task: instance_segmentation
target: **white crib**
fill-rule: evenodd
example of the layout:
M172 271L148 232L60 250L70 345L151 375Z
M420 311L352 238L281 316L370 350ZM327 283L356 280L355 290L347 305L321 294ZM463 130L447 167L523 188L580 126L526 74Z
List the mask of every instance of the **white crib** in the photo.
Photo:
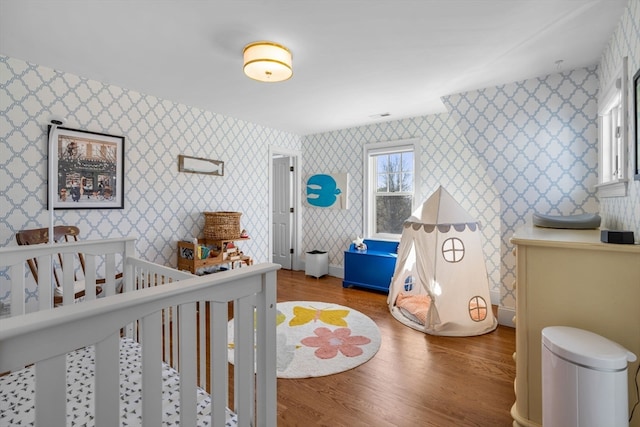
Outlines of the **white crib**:
M34 405L31 415L36 426L65 426L73 416L67 386L69 365L75 366L78 358L86 362L85 354L90 354L90 378L88 385L76 393L88 399L92 413L85 415L96 426L136 425L159 426L165 424L167 396L165 378L179 375L178 380L172 380L178 390L169 392L168 399L177 408L173 415L181 426L207 425L276 426L276 273L279 265L267 263L200 277L138 259L135 255L135 238L125 238L44 245L0 248L0 277L11 284L10 314L0 318L0 374L0 384L9 377L11 385L24 380L26 370L33 369ZM51 308L51 287L38 285L39 306L36 311L25 313L26 259L37 258L40 266L51 266L58 253L62 253L65 267L63 272L64 306ZM140 414L128 407L134 404L123 400L130 385L121 385L125 341L140 357L140 395L134 403L140 407ZM74 256L80 251L86 258L86 296L84 301L73 302ZM235 357L232 381L229 375L227 326L230 302L233 302ZM98 276L107 277L103 298L96 298L93 284ZM117 266L123 269L123 293L116 293L115 273ZM51 268L40 267L40 283L51 283ZM16 407L6 403L0 410L0 416L15 416ZM201 389L210 384L210 397Z

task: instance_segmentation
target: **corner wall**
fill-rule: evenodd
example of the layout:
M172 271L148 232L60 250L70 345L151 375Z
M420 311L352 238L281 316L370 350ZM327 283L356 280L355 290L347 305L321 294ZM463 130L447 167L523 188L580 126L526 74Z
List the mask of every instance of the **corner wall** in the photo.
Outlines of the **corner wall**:
M555 215L567 215L598 212L599 208L594 189L597 182L597 100L598 80L595 67L566 72L447 97L444 101L468 142L488 172L500 199L500 245L502 296L502 305L515 310L515 298L513 284L515 277L515 259L510 239L515 229L529 221L534 212Z

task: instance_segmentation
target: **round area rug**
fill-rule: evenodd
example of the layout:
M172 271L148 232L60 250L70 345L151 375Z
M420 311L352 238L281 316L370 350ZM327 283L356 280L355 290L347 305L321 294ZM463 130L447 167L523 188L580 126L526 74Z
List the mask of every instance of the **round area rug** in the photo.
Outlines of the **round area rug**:
M346 371L364 363L373 357L380 347L381 335L375 322L365 315L348 307L330 303L311 301L291 301L277 304L277 378L303 378L324 376ZM233 318L228 324L229 350L228 354L229 362L234 363Z

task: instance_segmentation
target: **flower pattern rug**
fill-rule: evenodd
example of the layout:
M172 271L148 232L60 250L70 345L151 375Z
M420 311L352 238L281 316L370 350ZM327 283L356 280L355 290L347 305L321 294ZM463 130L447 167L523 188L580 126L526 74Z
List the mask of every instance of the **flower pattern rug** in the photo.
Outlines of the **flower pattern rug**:
M380 348L381 336L378 328L374 321L367 316L351 308L331 303L311 301L294 301L277 303L277 378L304 378L331 375L357 367L372 358ZM228 324L229 348L229 362L233 363L234 352L233 333L233 319Z

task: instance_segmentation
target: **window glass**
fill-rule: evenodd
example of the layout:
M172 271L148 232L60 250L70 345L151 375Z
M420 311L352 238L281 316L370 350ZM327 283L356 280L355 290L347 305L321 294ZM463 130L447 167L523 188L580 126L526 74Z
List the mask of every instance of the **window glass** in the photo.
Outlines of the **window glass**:
M412 196L401 196L379 195L375 197L376 223L376 232L388 234L402 234L402 226L406 219L411 216L412 204Z

